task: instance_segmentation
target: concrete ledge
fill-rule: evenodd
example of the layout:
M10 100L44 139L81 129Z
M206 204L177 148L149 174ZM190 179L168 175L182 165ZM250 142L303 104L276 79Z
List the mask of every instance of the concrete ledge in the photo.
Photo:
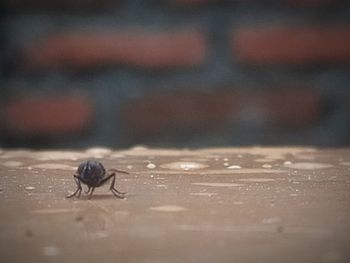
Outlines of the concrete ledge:
M0 253L2 262L213 262L350 262L350 149L280 148L232 148L187 150L135 148L122 151L100 148L94 148L83 151L56 151L0 150ZM66 195L77 188L72 176L80 163L87 159L97 159L108 169L127 170L130 174L117 173L117 190L129 192L124 200L115 198L106 185L96 189L90 201L83 193L80 199L65 199Z

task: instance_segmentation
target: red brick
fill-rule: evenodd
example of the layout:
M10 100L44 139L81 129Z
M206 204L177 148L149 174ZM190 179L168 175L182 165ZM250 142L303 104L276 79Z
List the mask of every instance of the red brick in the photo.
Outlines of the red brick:
M232 37L232 47L234 59L238 59L240 63L255 65L271 65L275 64L288 65L314 65L320 63L350 63L350 26L264 26L256 27L248 26L246 27L239 27L234 30Z
M154 94L146 96L131 102L122 109L122 118L125 122L125 126L129 131L137 136L142 136L155 135L164 132L178 132L195 129L207 128L214 125L221 126L225 123L229 113L236 107L236 103L232 103L229 97L220 96L219 94L212 94L182 93L178 94Z
M3 127L5 131L9 136L18 137L49 137L76 134L83 132L90 124L93 118L93 107L88 97L78 93L71 94L38 96L34 96L15 98L7 102L3 108Z
M217 130L231 123L239 125L241 122L262 123L275 125L279 127L294 128L305 128L317 119L321 113L321 99L319 94L315 90L285 88L287 89L279 89L267 90L263 92L225 89L210 93L196 92L162 93L155 93L136 99L124 106L121 112L121 117L126 128L130 133L136 137L154 137L162 134L169 133L178 134L190 131L205 132L209 130Z
M269 92L261 94L262 106L267 109L268 117L269 121L278 125L281 127L294 128L307 127L320 117L322 109L321 97L319 93L314 90L300 89L281 89L283 90Z
M191 66L202 64L205 59L207 51L207 45L205 37L203 33L197 30L189 29L191 30L182 30L162 32L140 31L133 30L121 32L91 32L93 33L74 32L54 35L40 40L33 44L26 52L25 58L33 68L59 67L69 66L68 67L80 68L97 67L103 65L118 64L122 64L148 68L161 68Z

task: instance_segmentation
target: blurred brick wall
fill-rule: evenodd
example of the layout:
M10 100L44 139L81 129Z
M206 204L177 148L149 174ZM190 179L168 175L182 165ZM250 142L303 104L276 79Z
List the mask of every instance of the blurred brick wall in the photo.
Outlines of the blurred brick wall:
M165 1L99 0L80 1L5 0L2 4L0 31L1 42L0 109L0 147L85 147L91 145L104 145L112 147L125 147L141 143L153 146L173 146L186 147L243 145L310 144L325 146L350 145L350 2L340 0L268 0L264 1L222 0L169 0Z

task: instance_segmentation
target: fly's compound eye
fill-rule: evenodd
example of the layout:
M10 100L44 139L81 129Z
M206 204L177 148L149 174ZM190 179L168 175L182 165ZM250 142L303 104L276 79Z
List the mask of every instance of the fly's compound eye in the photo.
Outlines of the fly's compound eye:
M86 165L86 163L81 163L78 168L77 171L78 174L81 174L83 172L84 168Z
M84 162L80 164L77 170L78 175L79 174L82 174L87 172L88 174L91 170L91 164L90 166L89 162Z

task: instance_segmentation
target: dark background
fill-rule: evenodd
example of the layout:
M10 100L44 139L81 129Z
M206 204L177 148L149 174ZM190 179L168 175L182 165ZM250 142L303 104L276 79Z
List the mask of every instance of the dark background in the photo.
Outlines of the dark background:
M4 0L1 7L0 140L0 147L68 148L98 145L112 147L127 147L137 144L166 147L195 147L249 145L287 145L350 146L350 141L350 5L349 1L333 0L236 1L212 0L169 0L165 1L99 0L80 1Z

